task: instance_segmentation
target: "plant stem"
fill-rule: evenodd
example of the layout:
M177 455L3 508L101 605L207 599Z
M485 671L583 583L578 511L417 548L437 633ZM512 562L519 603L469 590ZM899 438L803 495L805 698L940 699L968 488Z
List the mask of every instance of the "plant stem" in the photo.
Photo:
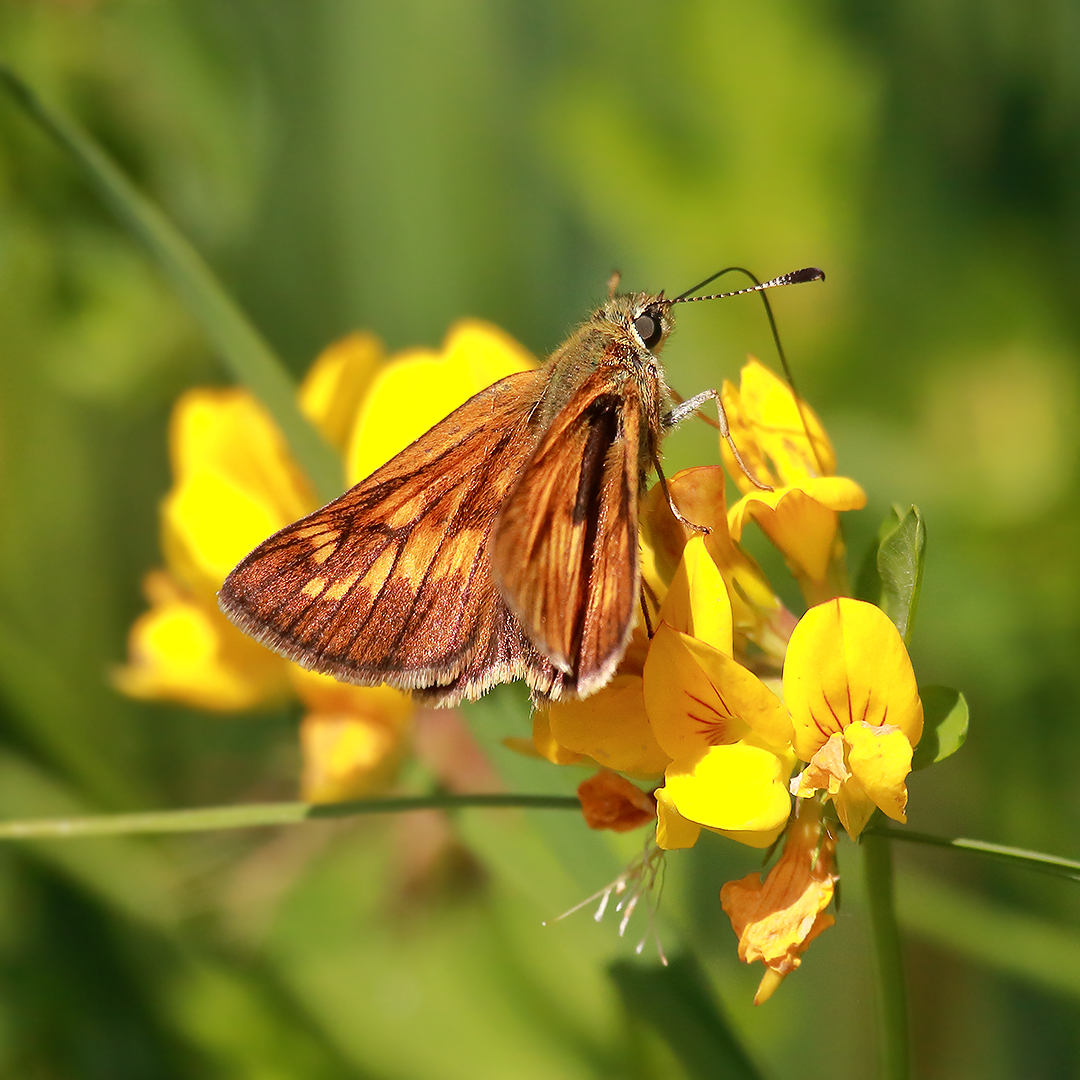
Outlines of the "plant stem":
M939 836L905 829L896 829L884 826L872 826L863 833L864 837L874 835L891 839L963 851L1006 862L1031 870L1036 870L1076 881L1080 880L1080 861L1021 848L964 838Z
M882 1080L909 1080L910 1072L907 1002L901 942L896 916L893 883L892 854L888 838L879 834L864 834L861 844L863 850L871 927L875 954L875 966L878 985L881 1070Z
M322 804L292 803L271 803L191 809L0 822L0 841L79 838L108 835L189 832L300 824L307 821L370 814L404 812L429 809L508 808L580 810L580 803L576 796L553 796L497 793L489 794L403 796Z

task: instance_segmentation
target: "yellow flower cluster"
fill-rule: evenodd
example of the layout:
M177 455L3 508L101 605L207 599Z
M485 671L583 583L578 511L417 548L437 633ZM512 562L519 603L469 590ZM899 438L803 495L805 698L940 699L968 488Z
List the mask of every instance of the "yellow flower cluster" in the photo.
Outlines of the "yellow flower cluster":
M405 750L413 708L409 695L386 687L347 686L294 665L240 633L217 609L216 594L228 572L247 552L271 534L317 507L314 493L289 454L283 437L261 404L244 389L196 389L181 396L174 409L169 433L173 484L161 507L161 544L167 568L151 571L144 584L150 608L131 628L128 663L114 674L116 686L134 698L174 700L198 708L227 712L251 709L295 694L306 710L299 729L303 763L302 794L309 801L321 802L360 797L387 783ZM472 320L453 326L441 351L411 350L388 361L372 335L354 334L326 350L316 361L299 390L299 407L344 459L349 483L358 481L479 390L512 371L533 367L535 360L498 329Z
M757 999L762 1001L795 966L807 942L830 923L822 911L832 898L834 841L820 811L829 800L848 835L856 838L877 808L896 821L905 821L906 781L924 716L910 660L897 628L878 607L847 597L838 511L862 507L866 496L853 480L836 476L833 448L813 412L758 361L749 362L738 389L726 383L722 395L733 435L749 468L774 489L762 492L728 459L731 476L745 494L729 511L724 508L725 476L719 467L686 470L667 484L681 515L710 531L696 534L678 522L658 486L649 496L643 520L647 593L653 599L651 640L640 627L612 683L585 701L552 703L534 716L534 742L537 752L557 764L588 759L641 780L658 780L656 841L662 849L691 847L704 827L756 848L769 848L787 831L784 853L763 886L757 875L725 887L723 902L741 939L740 956L763 960L770 969ZM811 607L798 620L785 608L760 570L737 544L749 519L755 521L784 556Z
M877 808L896 821L905 821L906 780L923 725L922 705L901 634L881 609L848 597L838 512L863 506L866 496L853 480L836 476L834 451L815 414L779 379L754 359L743 370L740 388L725 383L722 395L733 435L749 469L773 489L760 490L721 449L742 498L728 510L721 466L686 469L667 483L677 514L658 484L641 507L643 593L648 607L610 684L587 699L543 704L532 718L534 751L558 765L594 761L605 770L580 788L586 819L593 827L626 830L654 820L660 849L689 848L705 828L759 849L784 838L784 852L763 883L758 874L725 886L721 899L739 936L742 959L762 959L769 969L757 999L763 1000L798 963L807 943L831 922L824 912L833 895L835 838L825 804L854 839ZM212 710L246 710L293 692L302 703L303 795L314 802L357 797L388 781L403 754L413 710L408 696L384 687L346 686L299 668L244 637L217 611L216 594L230 568L261 540L314 508L313 494L263 407L243 390L194 390L182 397L174 410L170 440L174 483L162 506L162 545L166 566L146 578L150 610L132 627L129 663L115 675L118 686L133 697L170 699ZM386 361L375 338L355 334L320 356L300 389L300 407L343 456L350 484L359 481L483 387L536 361L495 327L464 321L452 329L441 352L415 350ZM809 610L796 619L738 541L752 520L780 551L801 587ZM651 781L651 794L624 778Z

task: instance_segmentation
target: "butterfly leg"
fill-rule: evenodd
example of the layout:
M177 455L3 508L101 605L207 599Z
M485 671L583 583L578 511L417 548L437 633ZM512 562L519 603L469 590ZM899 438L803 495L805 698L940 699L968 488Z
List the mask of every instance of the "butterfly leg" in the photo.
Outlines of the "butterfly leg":
M647 583L643 580L639 599L644 623L646 629L647 637L651 640L654 635L654 630L648 607L648 601L646 593Z
M658 457L654 456L653 464L657 472L659 482L671 512L678 521L686 527L694 531L707 535L711 531L708 527L696 524L684 516L677 507L670 493L665 475Z
M688 416L699 409L710 398L716 402L720 435L727 443L739 467L755 486L762 490L769 491L774 490L771 486L758 480L745 463L730 433L728 421L720 396L715 389L709 389L675 405L663 418L663 424L666 430L670 430Z

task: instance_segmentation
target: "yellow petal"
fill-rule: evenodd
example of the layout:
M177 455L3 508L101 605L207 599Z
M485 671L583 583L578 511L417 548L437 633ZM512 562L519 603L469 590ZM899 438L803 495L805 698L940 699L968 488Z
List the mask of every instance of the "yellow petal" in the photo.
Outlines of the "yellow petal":
M704 545L719 569L728 591L734 629L771 653L773 643L778 644L780 656L787 639L774 643L771 625L783 607L757 564L733 542L728 530L724 490L727 478L719 465L682 470L667 482L674 503L687 519L710 530L704 537ZM694 534L676 519L670 508L661 486L657 483L650 491L643 505L641 517L643 533L653 551L658 574L666 583L673 580L688 541Z
M332 344L321 353L306 375L299 392L300 408L336 450L343 453L356 420L359 407L385 357L381 341L374 334L355 332Z
M797 400L786 383L756 359L751 359L742 369L740 387L737 392L726 382L722 396L734 439L747 463L760 479L768 478L755 466L758 461L767 459L772 465L771 475L783 486L807 477L832 475L837 464L832 447L818 418L806 403ZM729 472L742 491L749 491L754 487L737 466L725 441L721 439L721 447Z
M657 827L656 840L659 847L666 850L690 848L696 843L702 828L699 824L689 821L679 813L665 788L661 787L654 792L657 803Z
M797 493L829 509L843 511L863 508L866 502L865 492L856 482L846 477L829 476L802 480L794 484L777 487L772 491L754 490L739 500L728 513L728 524L733 538L739 539L747 517L761 510L777 510L781 503Z
M752 492L739 501L729 512L729 527L733 538L740 538L748 517L756 520L770 540L785 557L796 574L817 581L823 581L833 552L838 522L837 511L861 508L865 503L865 493L854 481L840 477L825 477L803 481L796 486L782 487L770 492Z
M147 591L153 607L135 621L129 635L129 663L114 673L113 680L118 689L135 698L173 700L196 708L227 711L248 709L281 695L285 688L286 662L234 629L217 610L194 601L166 575L158 571L147 578Z
M197 389L185 392L175 405L170 424L170 459L174 477L181 479L190 472L214 471L230 476L238 486L260 492L280 506L291 521L311 506L311 489L290 456L284 439L263 406L244 390Z
M765 627L769 626L784 609L760 567L733 540L726 526L713 529L704 539L705 546L720 570L728 590L734 629L759 644L759 637Z
M795 728L795 753L808 762L834 732L845 730L852 722L863 721L872 726L887 724L898 727L912 746L917 745L922 732L923 712L911 663L899 634L892 622L875 606L848 598L839 598L809 609L792 633L784 668L783 691Z
M688 520L711 531L708 535L718 532L727 535L725 490L726 476L721 466L705 466L681 470L667 481L668 490L679 511ZM679 521L673 513L662 485L657 483L649 491L642 503L640 514L642 530L655 555L658 572L665 582L671 581L681 559L686 542L695 533Z
M786 787L791 765L769 749L741 742L730 745L712 746L703 756L692 762L673 761L666 771L664 788L672 803L683 817L713 829L743 833L770 834L761 846L770 844L787 820L791 810L791 799Z
M298 695L308 710L301 723L300 735L303 760L302 796L308 802L329 802L363 797L385 786L392 777L404 755L415 707L409 695L386 686L358 686L338 682L327 676L289 664L289 677Z
M849 746L848 763L852 773L874 805L895 821L905 822L907 795L905 780L911 768L912 747L904 733L892 725L875 726L862 722L856 722L845 728L844 737Z
M441 351L417 349L399 354L379 371L361 407L346 456L346 468L350 484L363 479L479 391L510 374L535 368L536 360L501 329L478 320L464 320L451 327Z
M602 690L583 700L564 700L550 703L547 710L551 734L559 746L576 753L589 756L607 768L641 778L656 777L662 774L669 758L657 742L646 715L641 678L633 675L617 675Z
M174 485L162 504L162 545L171 570L199 598L211 603L218 587L238 560L273 532L313 509L314 501L311 490L292 461L283 440L264 409L246 391L199 391L185 393L174 409L170 433Z
M562 765L576 764L584 760L586 756L563 747L555 738L551 731L549 711L551 706L545 704L537 707L533 713L532 736L532 745L539 755L553 764Z
M752 672L710 646L661 624L652 640L644 672L644 704L657 741L667 754L686 763L704 755L710 747L751 737L776 752L788 752L792 735L791 723L782 703Z
M702 536L696 534L687 542L670 588L660 609L659 618L674 629L687 634L730 656L733 649L733 636L731 606L726 586L718 568L707 550Z
M642 594L649 606L650 617L653 625L658 619L658 607L666 596L669 578L661 576L657 563L656 553L651 546L648 536L643 531L639 530L640 569Z
M301 784L302 798L309 803L323 803L362 798L382 788L389 782L400 763L404 745L401 731L364 715L345 713L309 713L301 720L300 733L303 768Z
M771 847L784 831L785 823L781 821L772 829L740 830L713 828L712 831L726 838L749 847L761 850Z

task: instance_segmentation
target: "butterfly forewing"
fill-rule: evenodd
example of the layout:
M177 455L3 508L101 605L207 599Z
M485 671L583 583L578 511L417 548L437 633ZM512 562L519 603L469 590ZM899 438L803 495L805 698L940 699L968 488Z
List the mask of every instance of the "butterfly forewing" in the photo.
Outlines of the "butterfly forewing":
M563 679L548 660L532 646L500 598L490 572L490 536L500 507L542 435L533 415L547 376L539 369L510 376L481 392L345 495L266 540L235 568L221 589L220 605L241 628L304 666L362 685L381 682L419 691L444 704L481 694L493 683L524 677L539 693L558 693Z
M603 367L588 377L551 423L511 491L500 514L493 543L492 570L505 601L536 648L567 676L567 686L583 696L608 681L624 650L631 629L639 586L637 521L641 399L634 379L613 380Z

